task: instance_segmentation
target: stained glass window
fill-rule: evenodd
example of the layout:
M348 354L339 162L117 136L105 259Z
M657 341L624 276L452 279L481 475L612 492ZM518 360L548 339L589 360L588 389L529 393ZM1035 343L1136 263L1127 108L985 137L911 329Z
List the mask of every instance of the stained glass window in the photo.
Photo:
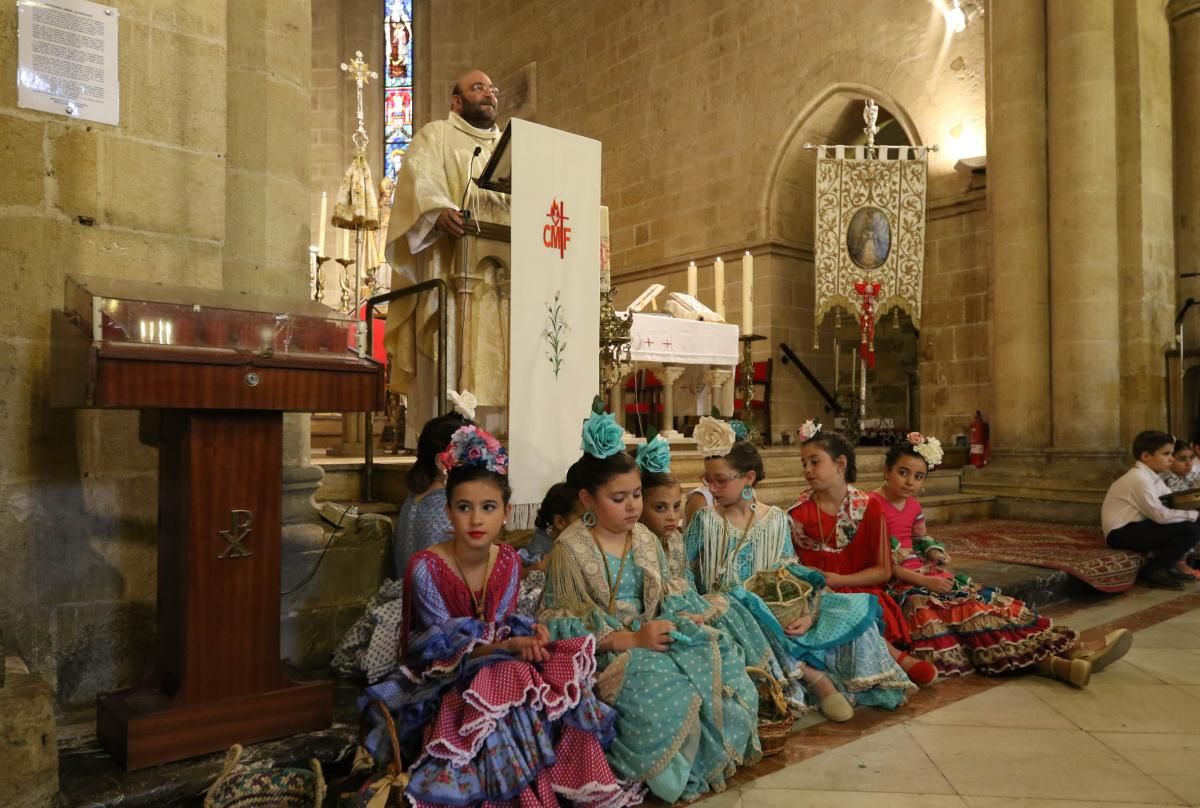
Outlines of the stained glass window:
M412 0L384 0L385 19L384 24L386 66L384 74L384 130L385 174L394 180L413 133L412 106L413 73L412 22Z

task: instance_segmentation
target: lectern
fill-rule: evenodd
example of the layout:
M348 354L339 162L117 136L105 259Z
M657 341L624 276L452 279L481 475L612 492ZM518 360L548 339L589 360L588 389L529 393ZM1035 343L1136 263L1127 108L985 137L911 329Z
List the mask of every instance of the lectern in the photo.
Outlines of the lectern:
M319 304L122 281L67 278L64 309L52 313L53 350L51 400L56 406L139 410L141 439L159 448L157 624L159 660L148 684L98 697L97 730L102 745L127 769L136 769L248 743L328 726L332 722L333 683L289 681L280 659L280 556L282 481L282 412L363 412L383 409L384 367L356 350L355 323Z

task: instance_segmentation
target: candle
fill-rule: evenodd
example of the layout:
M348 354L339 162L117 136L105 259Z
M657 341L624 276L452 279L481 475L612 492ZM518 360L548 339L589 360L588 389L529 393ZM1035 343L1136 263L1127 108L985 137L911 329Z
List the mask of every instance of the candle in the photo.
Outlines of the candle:
M690 261L687 270L687 294L694 298L698 296L698 288L697 267L694 261Z
M340 254L342 259L349 260L350 257L348 242L348 230L344 229L341 229L341 249Z
M327 200L327 192L322 192L319 221L318 224L319 228L318 255L325 256L326 236Z
M716 257L714 265L715 307L716 312L724 321L725 313L725 287L724 264L722 258Z
M743 316L743 335L753 334L753 305L754 301L753 290L753 258L749 251L745 251L742 262L743 271L742 292Z

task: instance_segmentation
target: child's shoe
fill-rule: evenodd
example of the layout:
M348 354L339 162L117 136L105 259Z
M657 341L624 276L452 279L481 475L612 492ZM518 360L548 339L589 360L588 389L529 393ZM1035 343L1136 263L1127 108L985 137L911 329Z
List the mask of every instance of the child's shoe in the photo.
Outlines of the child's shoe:
M1092 667L1090 662L1084 659L1067 659L1059 657L1048 657L1037 664L1036 669L1039 674L1070 684L1078 688L1084 688L1089 684Z
M937 677L937 668L929 662L912 657L907 652L901 652L896 661L902 668L912 682L920 687L925 687L933 683ZM911 665L906 665L905 661L910 661Z

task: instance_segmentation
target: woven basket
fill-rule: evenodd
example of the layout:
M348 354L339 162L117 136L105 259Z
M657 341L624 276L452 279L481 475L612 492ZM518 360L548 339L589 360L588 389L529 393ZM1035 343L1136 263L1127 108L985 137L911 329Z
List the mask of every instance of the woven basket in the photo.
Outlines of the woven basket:
M398 808L407 804L404 794L409 778L402 768L401 751L395 724L386 703L377 699L372 705L381 715L387 731L392 753L392 757L382 774L368 779L357 794L356 804L365 808L371 803L381 804L389 808ZM377 797L384 790L388 795L384 798ZM377 801L383 799L382 804Z
M754 667L747 667L747 673L755 685L759 695L758 730L763 756L768 757L783 750L795 720L789 710L780 685L765 669Z
M321 808L325 795L326 788L319 761L312 758L309 770L293 768L258 768L234 773L244 748L236 743L227 753L222 772L205 796L204 808Z
M759 596L764 602L782 626L786 626L804 616L816 617L820 601L820 592L809 583L793 574L785 567L779 567L775 569L759 571L750 577L745 584L745 589Z

